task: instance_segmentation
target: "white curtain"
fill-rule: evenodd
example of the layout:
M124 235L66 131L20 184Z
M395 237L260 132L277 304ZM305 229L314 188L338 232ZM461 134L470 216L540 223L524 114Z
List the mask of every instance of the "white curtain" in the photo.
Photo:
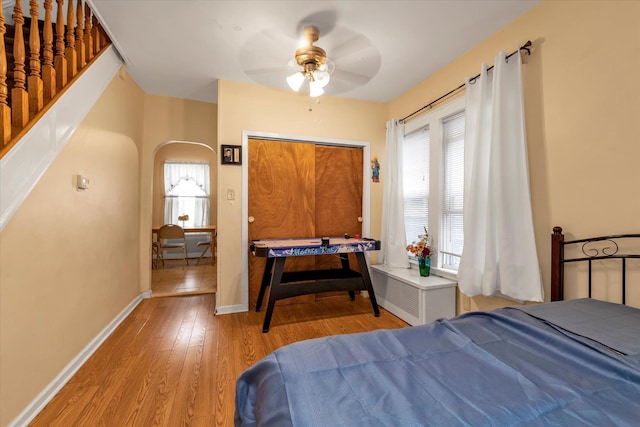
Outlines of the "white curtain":
M164 162L165 213L165 223L171 223L182 225L177 219L179 215L189 214L189 219L188 224L196 227L209 225L210 190L209 166L207 163L183 162ZM190 194L187 196L181 196L174 191L181 181L191 181L203 191L200 195ZM184 203L187 197L191 203ZM185 210L185 205L189 206Z
M459 286L462 292L468 296L501 294L518 300L529 301L543 301L543 290L535 243L530 197L522 83L521 59L518 53L507 60L503 51L495 59L494 69L487 73L487 66L483 64L480 77L474 82L466 80L466 99L464 227L464 247L458 274Z
M385 153L386 165L383 182L383 192L381 238L381 249L377 263L390 267L410 268L406 248L407 244L404 221L403 192L402 165L402 140L405 126L397 120L389 120L387 124L386 143L386 149Z

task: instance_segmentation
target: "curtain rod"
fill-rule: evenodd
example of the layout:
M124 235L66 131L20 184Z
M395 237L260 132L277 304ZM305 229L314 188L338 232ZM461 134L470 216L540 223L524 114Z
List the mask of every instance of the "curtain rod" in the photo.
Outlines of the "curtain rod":
M436 103L452 94L465 87L465 82L463 84L441 96L435 100L417 110L410 114L400 120L400 122L403 122L435 104ZM526 51L528 55L532 54L530 48L532 45L531 41L527 41L526 43L517 50L513 52L506 56L506 60L522 50ZM480 77L481 73L469 79L472 81ZM488 66L487 71L488 71L495 67L493 65L489 67Z

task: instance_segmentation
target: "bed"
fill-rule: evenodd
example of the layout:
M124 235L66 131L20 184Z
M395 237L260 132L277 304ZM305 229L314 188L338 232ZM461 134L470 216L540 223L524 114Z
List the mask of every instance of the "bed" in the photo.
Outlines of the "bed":
M236 383L235 426L459 426L637 425L640 421L640 310L626 305L587 298L560 300L564 293L564 267L569 263L585 263L591 293L593 270L603 258L620 261L623 292L623 298L630 286L627 271L638 268L640 256L632 249L629 253L619 248L639 248L640 235L620 235L565 241L561 228L555 227L552 238L552 302L465 314L449 320L444 319L428 325L328 337L300 342L278 349L241 374ZM566 247L581 246L581 256L565 257Z

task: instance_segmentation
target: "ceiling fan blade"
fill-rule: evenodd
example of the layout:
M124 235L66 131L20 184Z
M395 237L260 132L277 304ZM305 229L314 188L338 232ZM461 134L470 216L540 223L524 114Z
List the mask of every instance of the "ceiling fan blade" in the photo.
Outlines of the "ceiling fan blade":
M335 61L336 61L342 58L354 55L360 55L364 52L372 48L372 44L368 38L361 34L350 33L352 34L344 35L348 37L341 37L342 41L338 44L331 47L327 55Z
M351 85L361 86L367 83L371 80L372 76L369 76L357 73L344 70L336 69L331 77L331 82L329 85L333 84L336 81L342 81L347 83Z
M244 70L245 74L252 76L262 75L269 74L277 74L281 76L286 77L288 72L286 67L266 67L264 68L257 68L246 70Z

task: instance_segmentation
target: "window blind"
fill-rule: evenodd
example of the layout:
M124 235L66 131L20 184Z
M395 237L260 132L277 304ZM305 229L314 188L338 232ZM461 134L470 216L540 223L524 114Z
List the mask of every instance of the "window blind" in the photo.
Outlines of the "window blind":
M408 243L418 240L418 236L424 233L424 228L428 226L429 198L429 164L430 136L428 127L423 127L405 136L403 142L403 191L406 238Z
M442 267L457 270L464 242L463 225L464 185L464 137L465 121L464 112L447 118L443 122L443 181L442 238L441 243Z

